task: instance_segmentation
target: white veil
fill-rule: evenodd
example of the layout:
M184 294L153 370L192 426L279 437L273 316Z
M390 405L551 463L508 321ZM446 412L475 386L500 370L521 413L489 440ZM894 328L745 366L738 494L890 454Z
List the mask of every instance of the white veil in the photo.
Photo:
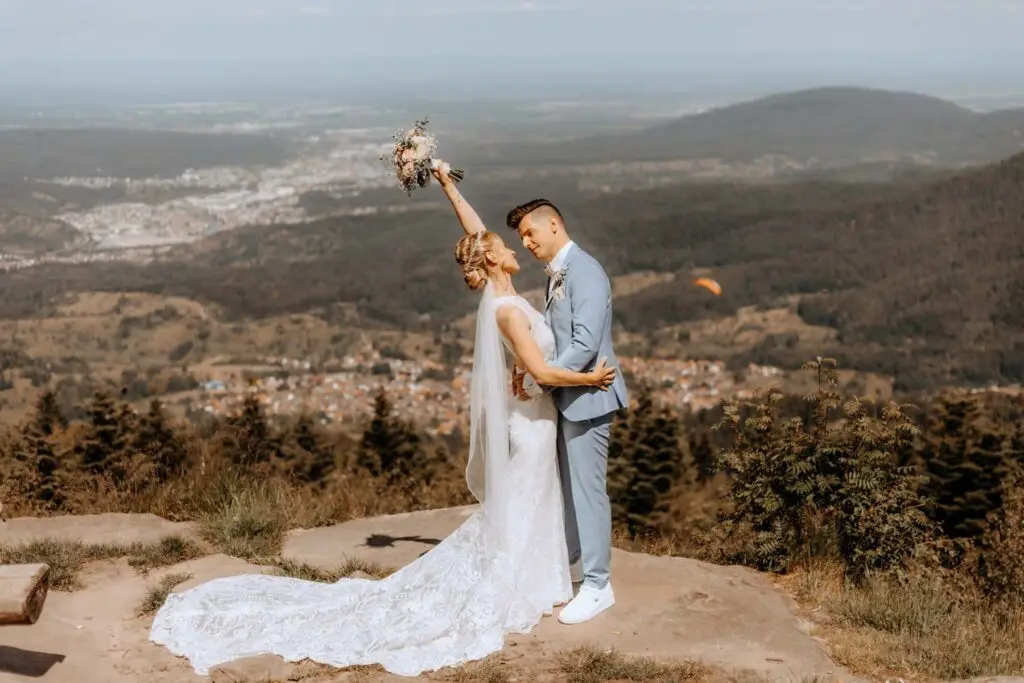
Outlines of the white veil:
M470 440L466 479L470 491L483 506L492 510L505 510L504 498L510 482L507 475L510 465L510 453L508 420L509 380L506 374L505 352L496 318L498 302L488 283L482 296L477 315L477 324L470 392Z

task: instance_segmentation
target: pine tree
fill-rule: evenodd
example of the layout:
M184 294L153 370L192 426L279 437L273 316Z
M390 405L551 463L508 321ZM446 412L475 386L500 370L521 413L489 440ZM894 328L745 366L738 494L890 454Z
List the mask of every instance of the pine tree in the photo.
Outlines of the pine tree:
M287 462L286 466L291 476L303 482L322 485L333 471L335 467L334 452L319 431L313 416L308 413L302 413L288 432L283 454Z
M376 476L385 477L392 482L407 478L426 483L433 479L434 469L419 437L411 426L392 414L392 407L386 391L382 388L375 397L373 415L366 427L356 457L356 466Z
M25 469L26 479L21 493L33 499L46 511L54 511L60 509L64 501L64 497L61 491L61 463L47 435L42 432L34 422L30 422L22 431L19 449L21 451L18 457Z
M654 528L668 509L668 494L675 483L680 470L684 453L681 447L678 420L667 410L663 409L650 413L637 415L640 419L635 431L638 438L634 443L634 458L636 465L636 474L629 509L629 522L631 529Z
M40 396L35 405L35 412L32 423L43 436L52 436L58 429L62 430L67 427L67 421L61 412L55 394L52 390L47 390Z
M989 515L1002 506L1002 485L1009 462L1009 442L986 418L977 397L943 397L937 402L922 449L922 459L929 479L926 489L932 502L928 509L929 517L941 526L945 533L954 538L977 537L984 533Z
M126 476L125 458L128 441L121 420L124 416L107 392L97 391L86 409L86 430L75 446L79 466L86 472L95 476L106 475L118 482Z
M140 453L144 454L153 467L155 477L157 481L163 481L183 473L186 464L187 454L177 435L168 423L161 402L156 397L150 401L148 412L139 421L134 435L133 446Z
M680 439L680 425L678 419L667 409L655 409L650 389L640 390L635 407L623 423L615 428L614 449L610 443L609 464L610 494L613 498L613 519L629 528L632 533L655 528L669 510L669 493L675 485L681 469L684 452Z
M1015 422L1013 432L1009 440L1008 457L1014 467L1024 466L1024 419L1018 418Z
M689 446L688 450L691 462L696 471L696 482L705 482L711 478L715 470L715 451L711 444L709 435L706 431L702 431L698 434L691 432L688 439Z
M630 488L636 476L636 467L632 457L632 411L620 410L610 432L607 471L607 489L611 504L613 523L617 526L625 526L628 522L628 507ZM642 400L644 396L642 390L638 398Z
M247 466L269 464L280 454L279 441L270 426L262 405L254 394L248 394L243 401L241 412L226 421L235 439L232 457L236 464Z
M128 449L130 450L132 440L138 429L140 418L132 406L126 402L122 401L117 405L116 414L116 421L121 434L124 439L128 444Z

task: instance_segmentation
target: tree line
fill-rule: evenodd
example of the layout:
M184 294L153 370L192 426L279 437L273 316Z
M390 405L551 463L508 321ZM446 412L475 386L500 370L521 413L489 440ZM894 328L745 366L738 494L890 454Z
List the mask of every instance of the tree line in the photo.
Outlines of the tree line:
M632 406L620 413L613 428L609 457L608 484L616 527L627 537L666 536L695 554L717 553L711 559L748 564L764 570L784 571L810 548L841 556L852 577L901 568L925 545L968 544L977 551L992 543L1009 501L1015 500L1024 456L1024 398L996 394L953 392L932 397L919 406L875 405L836 394L834 361L815 361L808 366L819 375L819 390L807 397L771 393L747 402L725 402L710 411L692 412L656 405L648 388L641 387ZM141 413L101 390L71 420L63 413L52 390L42 394L31 417L0 440L0 469L7 508L34 514L89 512L102 502L96 496L159 489L215 461L232 472L281 481L330 496L331 486L354 472L381 497L402 498L408 508L438 507L472 502L463 484L463 444L427 436L395 413L386 391L381 389L360 433L328 431L312 414L285 420L271 420L255 395L247 396L236 414L194 426L173 423L157 398Z

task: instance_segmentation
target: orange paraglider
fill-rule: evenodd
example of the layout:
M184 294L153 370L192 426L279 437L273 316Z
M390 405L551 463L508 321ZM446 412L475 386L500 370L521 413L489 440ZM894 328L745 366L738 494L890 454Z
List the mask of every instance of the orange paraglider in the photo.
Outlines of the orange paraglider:
M704 277L694 279L694 285L700 286L705 288L712 292L716 296L721 295L722 289L718 282L712 279Z

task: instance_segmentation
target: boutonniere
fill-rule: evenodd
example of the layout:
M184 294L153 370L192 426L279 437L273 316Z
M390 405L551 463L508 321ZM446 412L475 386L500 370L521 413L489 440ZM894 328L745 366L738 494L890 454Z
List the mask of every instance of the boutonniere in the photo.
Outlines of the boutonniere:
M552 281L551 286L551 291L550 300L559 300L565 298L565 280L567 268L563 267L557 271L552 271L548 268L548 274Z

